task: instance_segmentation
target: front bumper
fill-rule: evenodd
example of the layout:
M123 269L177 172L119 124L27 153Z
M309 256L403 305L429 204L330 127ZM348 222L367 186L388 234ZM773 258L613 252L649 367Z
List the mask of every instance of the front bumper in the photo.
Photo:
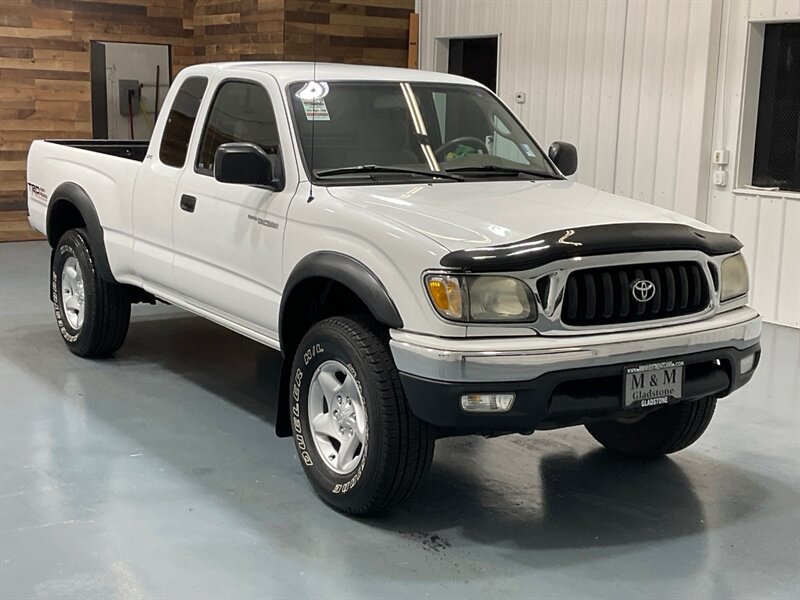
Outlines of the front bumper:
M622 375L624 367L665 359L683 359L687 365L684 398L688 400L710 395L725 396L748 381L754 372L760 353L761 320L758 313L748 307L742 307L704 321L659 328L600 335L557 337L531 336L502 338L450 339L393 331L390 345L412 410L417 417L441 428L468 431L493 432L529 431L538 428L564 426L592 419L611 418L622 409ZM461 394L515 392L517 401L508 413L465 413L460 406ZM744 374L740 368L740 361L753 353L756 357L753 367Z

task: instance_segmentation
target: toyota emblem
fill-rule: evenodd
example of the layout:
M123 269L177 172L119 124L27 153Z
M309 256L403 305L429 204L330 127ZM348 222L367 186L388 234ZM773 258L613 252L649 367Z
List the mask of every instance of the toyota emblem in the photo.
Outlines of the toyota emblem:
M646 303L654 298L656 291L656 287L650 280L640 279L633 283L631 290L633 298L640 303Z

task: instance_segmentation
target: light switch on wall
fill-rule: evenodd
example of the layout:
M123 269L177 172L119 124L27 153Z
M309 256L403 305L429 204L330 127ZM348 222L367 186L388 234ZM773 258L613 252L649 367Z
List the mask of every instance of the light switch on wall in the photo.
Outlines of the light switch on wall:
M713 163L719 165L727 165L729 162L729 149L719 149L714 151L713 158Z

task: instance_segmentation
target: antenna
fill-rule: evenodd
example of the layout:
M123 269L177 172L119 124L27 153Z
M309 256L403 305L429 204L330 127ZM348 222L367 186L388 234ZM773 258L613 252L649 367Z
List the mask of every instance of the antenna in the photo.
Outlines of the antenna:
M317 100L313 99L314 106L312 111L311 132L311 140L309 184L310 184L309 195L307 203L311 202L315 199L313 194L314 190L313 186L314 166L315 140L315 134L316 116L315 112ZM317 77L317 23L314 23L313 59L313 74L312 78L314 83L316 83Z

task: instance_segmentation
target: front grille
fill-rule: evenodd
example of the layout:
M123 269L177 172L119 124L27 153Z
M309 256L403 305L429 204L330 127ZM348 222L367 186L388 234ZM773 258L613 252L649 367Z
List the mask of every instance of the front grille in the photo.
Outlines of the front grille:
M679 317L703 311L710 304L710 292L707 279L700 264L695 262L662 263L603 267L574 271L568 276L562 307L561 319L564 324L574 326L598 326ZM652 299L642 302L634 298L633 287L637 281L649 281L656 287Z

